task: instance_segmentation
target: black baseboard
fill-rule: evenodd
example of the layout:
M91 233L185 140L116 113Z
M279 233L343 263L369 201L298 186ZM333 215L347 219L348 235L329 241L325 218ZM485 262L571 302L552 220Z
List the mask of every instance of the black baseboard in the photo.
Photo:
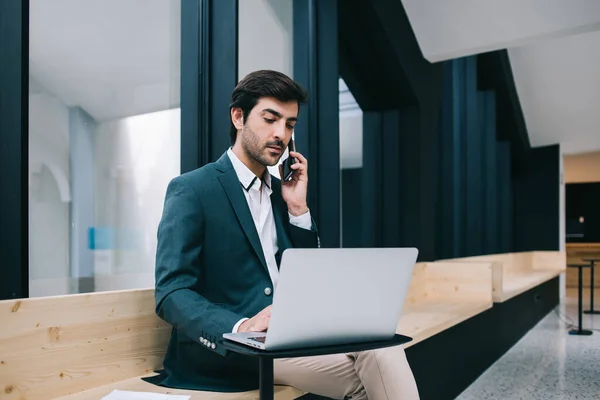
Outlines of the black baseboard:
M559 278L557 277L503 303L495 303L492 308L476 316L407 349L407 356L419 388L421 400L453 400L472 383L544 317L559 304ZM326 398L310 394L301 397L302 400L322 400Z

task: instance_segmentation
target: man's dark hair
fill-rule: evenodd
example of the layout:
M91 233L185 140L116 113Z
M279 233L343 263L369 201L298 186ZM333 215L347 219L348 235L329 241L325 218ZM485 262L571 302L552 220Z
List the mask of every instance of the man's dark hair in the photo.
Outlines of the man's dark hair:
M299 106L307 101L307 93L302 86L286 75L277 71L267 70L260 70L251 73L244 77L237 85L232 94L232 101L230 105L230 110L233 108L242 108L244 121L246 121L251 111L261 98L270 97L282 102L297 101ZM232 146L236 143L237 130L231 120L230 123L230 141Z

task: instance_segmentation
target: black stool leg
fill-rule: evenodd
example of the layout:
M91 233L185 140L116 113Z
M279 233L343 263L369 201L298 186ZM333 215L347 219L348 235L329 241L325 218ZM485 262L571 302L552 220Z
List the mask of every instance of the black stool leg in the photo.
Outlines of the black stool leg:
M259 385L260 400L274 400L274 362L272 358L266 357L259 357L259 365L260 387Z
M595 261L591 261L591 272L590 270L591 277L591 282L590 303L590 309L583 312L586 314L600 314L600 310L595 310L594 307L594 279Z
M591 335L593 331L587 330L583 330L582 327L582 271L583 267L579 265L578 270L579 281L578 288L578 320L579 324L577 330L571 330L568 334L575 335Z

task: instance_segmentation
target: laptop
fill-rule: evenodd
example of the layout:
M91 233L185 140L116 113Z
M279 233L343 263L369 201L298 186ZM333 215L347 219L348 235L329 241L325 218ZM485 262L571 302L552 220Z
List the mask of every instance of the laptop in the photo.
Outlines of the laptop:
M391 339L395 335L419 250L412 248L318 249L287 249L282 256L278 284L274 293L271 318L267 332L225 333L223 338L258 349L268 351L347 344Z

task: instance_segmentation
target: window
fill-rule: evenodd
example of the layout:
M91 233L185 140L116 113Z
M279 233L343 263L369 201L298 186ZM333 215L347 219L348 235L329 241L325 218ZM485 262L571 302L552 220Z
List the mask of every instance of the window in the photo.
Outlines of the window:
M168 182L180 173L180 0L63 0L59 1L31 0L30 5L29 196L29 217L30 297L154 286L156 234Z

